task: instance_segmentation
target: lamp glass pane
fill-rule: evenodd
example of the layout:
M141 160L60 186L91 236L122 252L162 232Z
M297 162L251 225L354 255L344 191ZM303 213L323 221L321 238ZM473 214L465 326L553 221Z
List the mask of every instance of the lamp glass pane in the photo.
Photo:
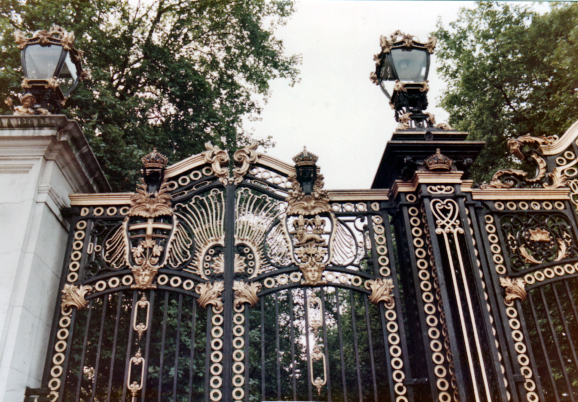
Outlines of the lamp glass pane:
M58 45L54 45L42 47L42 46L40 44L27 46L25 52L26 74L28 79L47 79L53 77L63 48Z
M426 50L397 48L391 51L394 65L399 79L404 82L413 82L417 83L424 82L426 78L427 63L429 55Z
M59 85L65 96L67 96L74 86L77 80L77 67L72 61L70 57L70 53L68 51L62 68L58 77Z

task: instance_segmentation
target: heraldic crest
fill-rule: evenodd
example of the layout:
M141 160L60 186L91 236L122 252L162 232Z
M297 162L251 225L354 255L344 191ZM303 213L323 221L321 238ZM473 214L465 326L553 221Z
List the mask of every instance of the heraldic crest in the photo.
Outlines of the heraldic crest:
M163 173L169 160L154 149L151 153L142 158L143 168L143 176L135 194L131 197L131 207L121 226L116 231L105 243L104 260L117 270L128 265L134 275L135 281L131 288L143 289L157 288L153 281L159 269L176 260L180 261L180 257L190 258L189 249L193 242L183 225L174 214L171 202L171 195Z

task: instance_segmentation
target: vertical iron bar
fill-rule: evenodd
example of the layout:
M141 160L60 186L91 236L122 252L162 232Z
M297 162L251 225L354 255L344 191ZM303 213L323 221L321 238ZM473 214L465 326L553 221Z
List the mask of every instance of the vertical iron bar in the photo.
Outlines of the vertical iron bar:
M224 304L223 319L223 373L222 375L223 385L222 391L226 402L232 398L232 357L233 349L232 345L233 335L233 291L234 277L235 237L236 189L237 185L227 185L225 189L226 194L224 223L225 227L224 242L224 271L223 275L224 283L224 290L222 296Z
M555 283L552 283L552 288L553 288L556 301L558 309L564 329L565 333L568 338L568 341L572 355L574 364L578 373L578 359L574 345L572 337L571 332L567 324L564 314L563 308L559 298L558 291L556 290ZM574 316L577 318L578 320L578 316ZM565 280L562 281L565 282Z
M311 364L310 357L310 351L309 328L308 305L307 293L307 289L303 287L304 301L305 328L306 347L307 369L307 377L306 381L308 385L308 394L309 402L313 400L312 388L311 379L310 381L311 373L313 368Z
M293 302L292 289L289 289L289 301L290 317L291 339L291 350L292 372L293 396L293 400L295 401L297 400L296 389L296 371L295 348L294 323L294 313L293 311L294 307Z
M179 357L180 339L182 311L182 293L179 293L178 300L177 326L177 332L175 344L175 362L173 384L173 401L176 402L177 400L177 385L179 377L178 376Z
M195 339L196 319L197 305L196 301L193 301L192 311L191 326L191 337L190 362L189 366L190 368L189 372L188 401L191 402L192 398L192 392L193 384L192 384L194 373L194 357L195 343ZM209 343L208 338L206 343Z
M103 297L103 312L102 312L100 328L98 343L94 375L94 380L92 393L90 401L93 402L95 397L97 385L99 369L100 365L100 357L102 346L102 341L104 329L104 324L108 308L108 294Z
M145 368L144 367L145 376L148 372L149 354L150 346L150 341L152 330L152 325L155 297L155 292L150 290L149 295L149 306L148 317L147 317L149 325L147 331L145 343L145 354L144 352L145 360L144 362ZM143 387L141 391L141 402L145 402L145 398L146 388L147 383L146 378L143 381Z
M327 334L326 322L325 315L325 295L324 288L320 288L321 309L323 329L324 348L324 352L326 361L327 371L326 375L327 391L327 397L328 401L332 401L331 392L331 383L329 357Z
M281 378L280 355L280 350L279 327L279 319L278 298L278 294L274 292L273 296L275 303L275 326L276 348L276 362L277 384L277 396L278 400L281 400Z
M111 357L111 362L107 393L107 402L111 402L112 385L114 370L114 364L116 356L116 352L118 335L120 316L124 292L120 291L118 295L117 311L116 318L114 333L112 350Z
M342 328L340 318L341 315L339 299L338 288L336 288L335 296L336 300L337 320L338 330L338 334L340 350L340 354L342 377L342 381L344 402L347 402L347 389L346 380L345 365L343 345L342 338Z
M262 393L261 400L265 400L266 391L265 382L265 338L264 315L265 315L264 302L264 298L260 298L261 308L261 383Z
M94 300L91 300L88 306L87 321L86 320L84 339L83 343L83 347L80 362L80 369L78 383L77 382L76 398L77 402L79 400L83 376L83 369L86 352L87 347L88 343L88 338L89 334L91 317L93 304Z
M128 377L128 369L131 363L132 344L133 332L134 332L132 324L133 320L132 319L132 314L136 314L136 305L138 298L138 291L134 290L132 299L132 313L129 317L129 323L128 328L129 332L128 334L127 351L125 361L125 366L124 381L122 387L123 388L122 399L124 401L126 397L127 386L126 388Z
M245 401L249 402L250 390L249 371L250 373L250 359L249 361L250 352L250 307L247 305L244 310L245 320L244 327L245 325L245 343L244 347L245 351L245 370L244 374L245 380Z
M528 291L528 299L530 304L532 315L537 332L541 345L544 356L544 360L547 366L547 370L554 390L554 394L557 402L561 402L560 401L557 388L555 381L553 377L552 370L550 363L550 361L543 338L539 324L539 321L534 306L532 294ZM539 373L536 373L536 377L538 377Z
M568 377L568 373L567 373L560 347L554 326L552 320L547 302L544 293L542 285L539 289L542 300L544 304L544 309L547 317L547 321L550 329L555 346L556 350L561 366L564 378L572 401L576 401L575 400L573 393L572 385ZM553 284L550 285L553 286Z
M373 384L374 392L374 398L376 402L377 402L378 398L377 388L374 359L372 339L371 332L371 328L369 315L369 311L368 300L367 295L363 295L365 308L366 323L367 327L368 334L368 338L370 357Z
M207 308L207 327L206 332L205 367L205 402L209 402L210 386L210 378L209 374L210 366L211 342L212 318L212 308Z
M161 343L160 358L159 366L158 391L158 401L162 402L162 387L164 364L164 354L166 334L167 317L168 311L169 295L169 291L165 291L163 318L162 327Z
M359 402L363 402L362 394L362 390L359 360L358 347L357 330L356 326L355 309L353 290L350 290L350 301L351 305L352 323L354 342L354 347L356 364L357 380L358 384Z

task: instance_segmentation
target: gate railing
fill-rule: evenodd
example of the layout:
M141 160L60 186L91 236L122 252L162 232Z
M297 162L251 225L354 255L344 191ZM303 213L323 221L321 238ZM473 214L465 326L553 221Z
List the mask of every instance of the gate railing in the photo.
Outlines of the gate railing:
M445 131L442 139L423 139L423 133L397 131L389 144L375 183L392 189L326 191L315 155L303 150L292 166L259 153L254 145L236 151L231 162L227 153L208 143L206 151L166 168L167 159L155 151L143 158L143 182L135 194L72 195L73 219L43 381L55 401L164 400L244 401L261 400L490 401L569 401L578 399L578 327L576 278L578 270L576 208L578 189L578 126L574 125L562 138L522 137L509 143L515 157L536 164L536 175L512 169L497 172L489 183L476 188L464 177L482 143L463 141L465 134Z

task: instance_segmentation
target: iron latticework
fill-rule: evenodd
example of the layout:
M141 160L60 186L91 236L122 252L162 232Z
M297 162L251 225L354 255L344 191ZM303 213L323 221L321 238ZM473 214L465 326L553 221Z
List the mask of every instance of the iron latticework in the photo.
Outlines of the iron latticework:
M227 152L209 144L205 152L173 165L155 151L143 159L145 178L135 194L73 195L70 240L63 271L43 381L55 401L153 400L206 401L300 400L369 401L559 401L576 399L578 328L576 285L578 271L575 175L577 126L560 139L519 139L510 143L512 150L538 163L535 178L513 170L497 173L491 183L475 188L465 175L482 144L464 141L462 133L449 131L430 139L404 131L389 147L372 190L326 191L316 156L305 150L295 158L296 167L273 159L250 146L236 152L231 161Z

